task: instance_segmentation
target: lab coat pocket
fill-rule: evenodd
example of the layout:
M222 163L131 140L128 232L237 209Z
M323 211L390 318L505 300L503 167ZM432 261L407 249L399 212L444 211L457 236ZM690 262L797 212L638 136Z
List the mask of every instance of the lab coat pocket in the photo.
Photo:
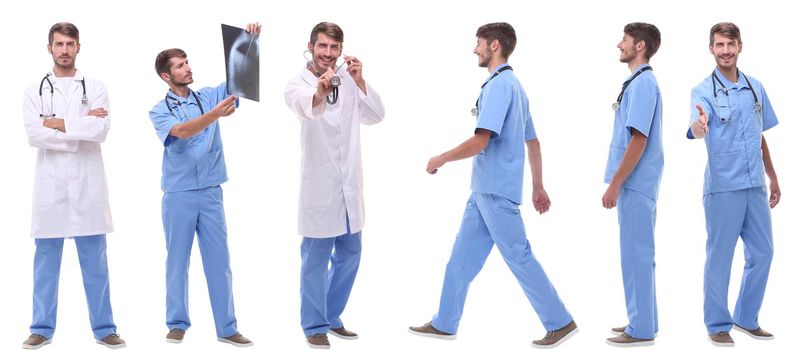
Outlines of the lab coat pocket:
M93 203L108 203L108 194L106 181L104 176L96 176L89 176L87 185L89 194L89 197Z
M43 166L36 170L34 189L34 193L32 203L34 207L48 206L54 203L56 194L55 187L54 170L50 167Z
M333 194L334 181L330 180L303 180L302 188L301 205L302 209L319 209L327 207L333 202Z

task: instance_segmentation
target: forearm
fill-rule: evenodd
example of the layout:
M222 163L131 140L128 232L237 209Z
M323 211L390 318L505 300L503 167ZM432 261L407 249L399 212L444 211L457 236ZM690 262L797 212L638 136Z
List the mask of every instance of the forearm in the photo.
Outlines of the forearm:
M488 137L481 134L483 133L478 133L456 147L440 155L444 163L460 160L474 156L483 150L487 145L488 141Z
M765 171L768 177L773 181L777 181L777 177L771 158L767 143L764 137L762 135L762 144L761 142L762 155Z
M621 186L635 168L643 153L646 147L647 137L637 132L634 132L618 168L611 181L611 185Z
M198 134L211 124L219 119L221 116L211 111L201 116L183 123L177 124L171 128L170 135L182 139L186 139Z
M540 148L540 143L537 139L527 142L528 156L532 177L532 181L533 189L543 189L542 172L542 160Z

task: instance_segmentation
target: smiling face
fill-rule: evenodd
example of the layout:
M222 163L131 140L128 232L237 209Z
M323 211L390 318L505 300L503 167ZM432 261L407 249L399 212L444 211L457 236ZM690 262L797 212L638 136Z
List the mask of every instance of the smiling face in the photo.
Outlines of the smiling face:
M333 38L323 33L317 33L317 40L313 43L308 43L308 49L312 54L313 58L312 67L314 72L323 73L329 68L335 69L336 62L342 51L342 43L337 41Z
M487 39L479 37L477 37L477 44L474 50L474 54L478 55L478 63L479 67L487 68L489 66L493 53L490 46L493 43L489 44Z
M718 67L722 70L728 70L732 69L736 66L739 54L742 50L742 43L736 38L730 38L724 35L717 33L713 34L713 40L709 47L711 53L715 58Z
M625 63L629 63L637 57L637 53L636 44L633 37L628 34L624 34L622 39L617 46L620 50L620 62Z
M71 70L75 68L75 60L77 55L80 51L80 45L76 39L61 33L55 32L53 35L53 40L48 46L48 52L53 56L54 65L65 70Z

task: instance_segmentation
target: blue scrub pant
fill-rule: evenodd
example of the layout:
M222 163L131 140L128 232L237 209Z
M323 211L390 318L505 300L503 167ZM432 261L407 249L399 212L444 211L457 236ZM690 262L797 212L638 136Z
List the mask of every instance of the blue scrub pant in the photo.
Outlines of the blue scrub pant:
M204 189L164 193L162 205L163 223L167 248L166 277L167 297L166 324L169 329L178 328L186 331L191 325L188 308L188 271L193 240L197 231L200 251L215 323L217 336L223 338L237 333L237 323L235 315L232 288L232 277L227 240L227 235L223 203L222 190L219 185Z
M766 189L762 186L748 189L708 194L703 198L708 236L706 247L707 256L704 277L704 319L709 335L721 331L730 331L734 323L745 329L755 329L759 327L758 315L764 296L773 254L773 244L770 211ZM732 318L728 308L728 290L732 263L736 242L741 236L744 247L745 265L739 294Z
M632 337L642 339L654 339L658 330L658 322L655 280L655 260L654 231L656 219L656 201L640 192L624 188L620 192L617 206L620 229L620 243L621 265L628 319L628 325L625 332Z
M84 236L74 238L78 253L83 279L89 314L94 337L99 340L116 332L116 326L113 321L110 299L110 290L107 263L105 233L100 235ZM33 306L33 320L30 328L31 334L38 334L48 339L53 338L57 317L58 290L64 238L59 238L35 239Z
M349 227L349 221L347 216L346 221L346 233L337 237L323 238L316 238L304 237L301 244L301 255L302 259L300 292L301 296L301 323L305 337L322 333L327 333L329 329L344 327L340 317L344 310L351 292L357 273L361 255L361 232L351 233Z
M460 229L453 247L450 259L447 265L438 313L432 318L432 325L438 330L452 334L456 334L462 314L469 286L483 266L492 248L496 245L506 263L516 278L547 331L553 331L568 325L573 319L563 304L542 267L532 254L517 204L497 195L473 192L468 200Z

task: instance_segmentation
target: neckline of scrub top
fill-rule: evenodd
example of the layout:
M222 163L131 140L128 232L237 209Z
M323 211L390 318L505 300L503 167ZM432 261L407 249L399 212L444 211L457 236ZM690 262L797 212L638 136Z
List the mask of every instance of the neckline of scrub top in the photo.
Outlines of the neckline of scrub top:
M726 87L729 90L735 89L736 90L743 88L749 88L749 85L746 80L747 79L746 75L737 68L737 83L735 83L726 77L719 69L719 67L715 67L714 73ZM722 86L714 86L718 88Z
M494 78L498 75L499 75L505 70L512 70L512 67L507 63L502 63L495 67L494 72L490 74L490 76L485 80L483 84L483 89L486 84L487 84ZM506 67L510 67L511 68L503 69Z

